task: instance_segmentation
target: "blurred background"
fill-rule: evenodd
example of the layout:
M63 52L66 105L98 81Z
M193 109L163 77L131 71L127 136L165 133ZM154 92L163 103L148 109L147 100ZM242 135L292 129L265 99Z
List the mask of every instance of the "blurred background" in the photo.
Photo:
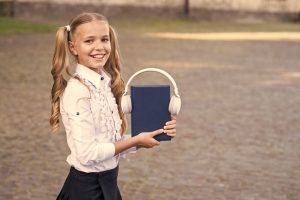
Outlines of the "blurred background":
M69 169L65 160L69 153L63 128L56 134L51 133L48 121L50 114L50 92L52 85L52 79L50 73L55 33L58 27L67 25L72 17L82 12L98 12L106 15L118 34L123 66L122 72L125 82L137 70L147 67L156 67L166 70L176 79L183 102L182 110L178 118L177 137L170 142L164 142L160 146L150 150L141 150L120 162L119 184L124 200L174 200L300 200L300 137L299 132L300 106L300 0L294 0L139 0L87 0L83 1L75 0L34 0L0 0L0 81L1 85L0 140L0 199L55 199L64 181ZM134 83L162 84L169 83L162 75L149 73L137 79Z

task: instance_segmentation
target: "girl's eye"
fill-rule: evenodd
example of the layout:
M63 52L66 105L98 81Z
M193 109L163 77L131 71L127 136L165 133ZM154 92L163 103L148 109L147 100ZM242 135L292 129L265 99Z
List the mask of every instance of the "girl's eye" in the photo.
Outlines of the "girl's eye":
M109 42L109 39L107 38L103 38L102 41L105 42Z
M91 40L86 40L85 43L90 44L94 41Z

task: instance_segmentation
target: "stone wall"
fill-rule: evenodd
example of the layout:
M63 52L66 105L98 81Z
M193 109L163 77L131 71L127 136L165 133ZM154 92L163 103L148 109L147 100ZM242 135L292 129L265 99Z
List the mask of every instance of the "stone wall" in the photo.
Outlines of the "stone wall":
M87 4L96 4L100 5L117 6L137 6L156 7L177 7L183 5L184 1L182 0L16 0L19 2L45 2L70 4L74 3Z
M298 0L191 0L191 7L194 8L203 8L229 10L251 11L266 12L300 12L300 1Z

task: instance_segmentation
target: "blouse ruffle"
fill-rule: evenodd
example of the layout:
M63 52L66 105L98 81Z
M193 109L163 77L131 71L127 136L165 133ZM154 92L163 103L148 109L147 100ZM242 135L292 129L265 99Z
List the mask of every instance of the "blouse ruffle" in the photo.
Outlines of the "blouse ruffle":
M91 96L90 100L91 106L91 112L92 112L96 128L96 133L101 134L110 134L113 138L114 141L118 141L122 139L120 132L121 128L122 121L119 116L118 107L116 103L116 100L111 90L110 83L110 78L107 77L100 86L98 89L93 83L77 74L88 88L89 88ZM108 138L112 138L109 135Z

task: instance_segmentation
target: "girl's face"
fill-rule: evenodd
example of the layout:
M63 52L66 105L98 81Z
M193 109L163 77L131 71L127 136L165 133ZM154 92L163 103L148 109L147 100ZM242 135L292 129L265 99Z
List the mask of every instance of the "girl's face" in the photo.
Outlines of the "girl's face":
M77 57L78 63L87 67L98 73L99 73L107 61L109 57L111 51L111 47L109 33L109 25L104 21L96 20L91 22L90 22L79 25L73 35L73 40L69 43L71 52Z

